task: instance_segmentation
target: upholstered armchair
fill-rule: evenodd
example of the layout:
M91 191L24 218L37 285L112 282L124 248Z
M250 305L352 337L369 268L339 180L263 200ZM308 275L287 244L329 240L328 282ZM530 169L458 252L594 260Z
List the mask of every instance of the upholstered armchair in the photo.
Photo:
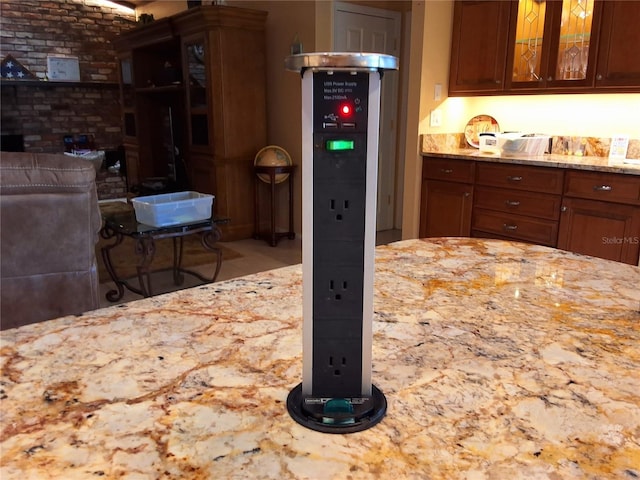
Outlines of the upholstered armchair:
M44 154L1 152L0 162L0 327L6 329L72 314L79 314L99 307L99 288L95 252L101 221L97 198L94 166L86 160L58 154Z

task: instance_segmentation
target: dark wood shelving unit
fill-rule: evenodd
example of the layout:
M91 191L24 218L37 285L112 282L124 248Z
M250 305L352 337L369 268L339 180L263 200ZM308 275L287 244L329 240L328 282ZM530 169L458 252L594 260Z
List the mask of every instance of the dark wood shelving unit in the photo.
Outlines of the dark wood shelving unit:
M208 5L190 9L145 25L141 25L120 35L114 42L120 66L122 116L128 187L133 191L151 177L168 177L173 183L171 188L196 191L215 195L214 210L216 216L229 218L231 222L221 227L225 241L252 237L254 232L253 163L256 153L266 145L265 26L266 12L251 9L218 5Z

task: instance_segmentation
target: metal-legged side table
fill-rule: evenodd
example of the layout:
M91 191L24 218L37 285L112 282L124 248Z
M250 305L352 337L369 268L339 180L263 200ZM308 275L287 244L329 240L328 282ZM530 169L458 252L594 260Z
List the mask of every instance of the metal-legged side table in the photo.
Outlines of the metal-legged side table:
M221 238L221 231L217 225L227 223L228 219L212 219L192 223L163 227L154 227L138 223L133 211L128 213L106 216L100 234L105 239L114 239L113 243L103 246L101 252L105 266L117 290L109 290L106 294L106 299L112 302L118 301L124 296L124 287L134 293L147 297L153 296L151 274L159 270L152 270L151 266L156 252L155 242L160 239L171 238L173 242L173 264L171 268L175 285L182 285L184 274L192 275L205 283L211 283L216 280L222 264L222 251L215 245ZM203 248L215 254L215 269L211 277L204 276L197 272L182 267L183 249L183 237L200 233ZM111 254L113 249L121 244L126 236L135 240L135 251L141 258L140 262L136 267L137 273L138 287L119 275L113 265Z

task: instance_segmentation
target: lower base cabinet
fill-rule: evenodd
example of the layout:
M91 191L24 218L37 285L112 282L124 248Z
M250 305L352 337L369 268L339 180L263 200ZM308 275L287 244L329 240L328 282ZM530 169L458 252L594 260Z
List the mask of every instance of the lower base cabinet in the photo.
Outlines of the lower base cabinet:
M557 246L562 249L574 252L611 260L637 265L640 251L640 208L629 205L613 204L605 202L579 199L567 198L563 201Z
M473 186L467 184L429 180L423 182L422 191L422 205L431 206L423 209L420 230L420 237L459 236L470 236L473 195Z
M421 237L456 236L469 236L521 241L559 248L573 252L639 266L640 248L640 176L615 173L603 173L574 169L502 163L498 164L473 160L449 159L425 157L423 161L422 205L419 232Z

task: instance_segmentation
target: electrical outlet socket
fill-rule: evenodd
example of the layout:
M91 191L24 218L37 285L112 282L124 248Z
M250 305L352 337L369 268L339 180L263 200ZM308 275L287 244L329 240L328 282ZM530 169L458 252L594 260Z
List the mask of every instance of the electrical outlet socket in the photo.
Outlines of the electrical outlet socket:
M431 111L430 118L430 126L433 127L438 127L442 126L442 113L440 109L435 109Z
M361 345L358 339L338 338L323 338L323 343L314 350L314 372L317 380L321 380L323 386L315 395L326 397L340 396L345 397L355 397L360 396L360 374L362 366L361 357Z
M355 264L351 265L335 265L328 268L317 264L314 269L314 287L317 293L314 302L314 312L320 317L326 319L341 319L361 316L362 308L362 294L363 290L362 269L360 265Z
M314 239L321 241L325 239L349 239L358 238L364 233L364 207L366 191L363 183L341 182L337 181L317 181L314 196L314 223L321 227L314 230Z

